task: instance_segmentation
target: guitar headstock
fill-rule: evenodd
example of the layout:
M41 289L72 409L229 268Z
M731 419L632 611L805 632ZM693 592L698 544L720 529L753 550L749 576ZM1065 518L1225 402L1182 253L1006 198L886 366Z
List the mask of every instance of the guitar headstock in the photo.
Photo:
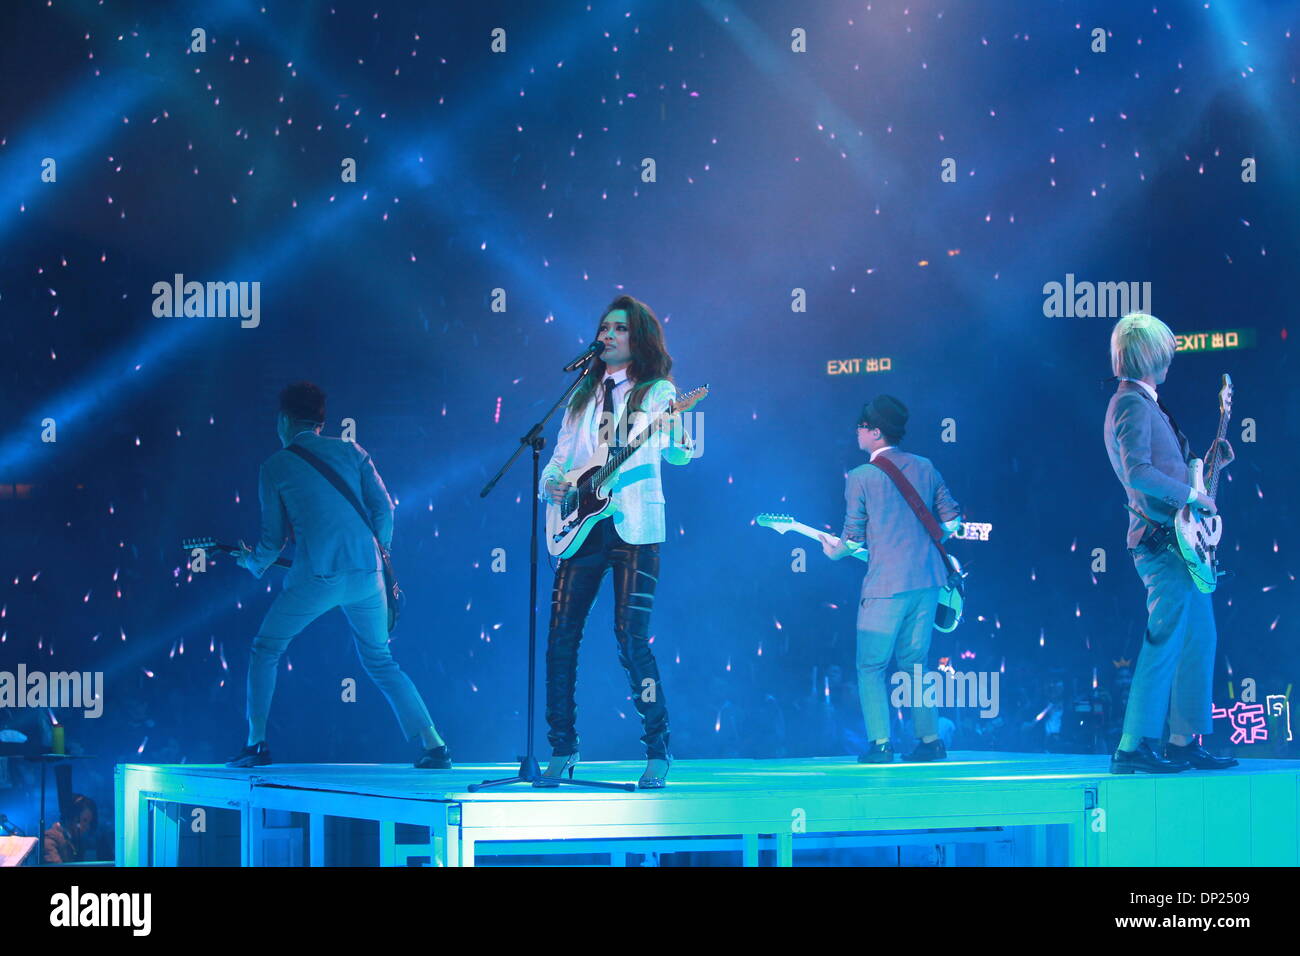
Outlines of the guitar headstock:
M1226 416L1230 414L1233 394L1233 385L1229 374L1224 373L1222 377L1222 385L1219 394L1220 411L1222 415Z
M214 537L200 537L198 538L184 538L182 541L182 549L188 552L198 549L207 550L215 550L221 547Z
M783 534L792 529L796 522L792 515L785 514L763 513L756 516L755 521L759 525L770 528Z
M709 386L705 384L679 396L670 406L669 413L673 415L677 415L690 410L707 396L709 392Z

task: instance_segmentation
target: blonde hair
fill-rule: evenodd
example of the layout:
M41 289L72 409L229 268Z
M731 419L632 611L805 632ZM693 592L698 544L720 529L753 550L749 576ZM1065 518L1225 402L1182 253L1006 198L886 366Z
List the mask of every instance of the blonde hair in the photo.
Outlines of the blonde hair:
M1139 312L1127 314L1117 322L1112 331L1110 342L1110 354L1113 373L1118 377L1140 379L1167 367L1171 364L1176 350L1176 339L1169 327L1159 319L1149 314Z

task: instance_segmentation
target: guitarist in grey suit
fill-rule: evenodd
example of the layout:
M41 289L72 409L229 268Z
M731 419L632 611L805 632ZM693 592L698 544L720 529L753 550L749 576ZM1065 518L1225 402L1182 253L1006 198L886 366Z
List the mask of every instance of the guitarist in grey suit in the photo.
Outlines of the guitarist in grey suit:
M1178 548L1172 525L1178 511L1188 505L1209 516L1216 513L1215 500L1199 492L1188 482L1188 461L1192 457L1187 440L1159 398L1156 387L1164 382L1176 350L1176 338L1165 323L1146 313L1130 313L1116 323L1110 341L1112 368L1120 383L1108 406L1103 435L1110 462L1125 490L1130 514L1127 545L1147 591L1148 623L1135 668L1121 738L1110 764L1111 773L1172 773L1190 768L1218 770L1237 765L1236 759L1213 757L1194 737L1213 732L1211 690L1217 633L1210 594L1199 592ZM1232 446L1224 439L1219 468L1233 460ZM1170 737L1164 756L1158 750L1168 717Z
M230 767L253 767L271 763L265 730L274 692L278 662L294 637L315 619L332 608L341 606L352 628L362 666L388 700L407 740L419 737L425 750L415 763L416 768L451 769L449 753L413 683L394 660L388 647L388 612L379 544L387 551L392 539L394 506L370 456L354 442L319 435L325 420L325 393L315 384L300 381L282 390L276 430L284 447L262 463L258 481L263 530L255 548L236 553L236 562L259 579L292 537L296 544L293 563L254 640L250 656L247 691L248 738L246 747L226 765ZM308 461L287 449L297 444L340 477L369 515L365 520L333 484Z
M909 412L898 399L883 394L863 407L857 427L858 448L870 454L870 462L849 472L846 484L846 517L839 543L820 535L825 555L836 561L853 552L846 540L867 545L870 560L863 582L857 620L857 663L860 699L869 738L868 751L858 757L860 763L891 763L895 756L890 740L890 711L884 671L894 655L899 669L908 673L916 663L924 667L929 650L937 605L949 575L932 537L887 473L871 464L883 456L898 469L942 525L945 540L959 528L961 510L931 460L899 449ZM919 742L906 761L933 761L947 758L934 707L914 707L914 729Z

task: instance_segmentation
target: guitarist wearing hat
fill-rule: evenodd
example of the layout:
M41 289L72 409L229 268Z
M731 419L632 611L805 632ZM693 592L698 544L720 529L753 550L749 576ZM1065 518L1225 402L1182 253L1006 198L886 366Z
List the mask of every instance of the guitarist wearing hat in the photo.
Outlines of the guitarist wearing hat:
M959 528L961 510L931 460L898 449L909 414L906 407L894 397L882 394L863 407L856 430L859 449L870 454L869 463L850 471L846 484L846 518L839 543L820 534L824 554L836 561L853 552L845 541L863 542L870 553L857 616L857 663L860 699L869 741L867 752L859 756L859 763L889 763L895 758L890 739L890 709L884 673L891 657L896 655L898 669L909 672L915 664L926 665L940 593L950 576L933 538L887 470L891 465L942 525L944 540ZM919 743L906 760L927 762L946 759L946 749L938 734L937 713L933 707L914 708L914 728Z
M1171 535L1175 516L1187 505L1208 516L1218 513L1213 498L1199 492L1187 481L1190 450L1187 440L1158 397L1156 387L1164 383L1176 349L1176 338L1165 323L1146 313L1130 313L1116 323L1110 341L1112 368L1120 383L1107 408L1103 437L1112 467L1126 492L1130 514L1127 544L1147 593L1148 623L1135 668L1121 738L1110 763L1110 773L1174 773L1190 768L1219 771L1237 765L1236 759L1213 757L1195 738L1213 732L1211 691L1217 632L1210 594L1198 589ZM1234 460L1230 443L1220 438L1217 468ZM1165 755L1158 752L1167 717L1170 733Z
M388 643L388 610L380 546L386 552L392 540L394 506L370 456L354 442L319 435L325 420L325 393L310 382L298 382L282 390L276 429L283 447L262 464L258 481L263 528L256 548L236 551L235 562L258 578L273 564L291 536L296 542L294 560L256 635L250 654L247 688L248 745L225 766L243 769L272 763L265 732L281 657L295 636L315 619L335 607L341 607L350 623L363 667L388 700L408 741L419 737L425 750L413 766L424 769L451 769L448 749L438 734L419 692L391 655ZM320 468L328 469L349 490L347 497Z

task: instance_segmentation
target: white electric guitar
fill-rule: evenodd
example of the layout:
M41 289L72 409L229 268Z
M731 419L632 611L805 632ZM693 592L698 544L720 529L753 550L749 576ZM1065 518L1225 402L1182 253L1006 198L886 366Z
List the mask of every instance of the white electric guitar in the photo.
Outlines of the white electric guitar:
M561 504L548 503L546 511L546 541L551 556L567 559L577 552L596 523L614 514L613 497L614 478L619 469L648 439L662 431L679 426L679 416L692 408L707 396L709 388L706 384L687 393L676 400L646 428L631 437L626 446L615 448L601 445L586 463L566 473L563 479L572 484Z
M1192 504L1183 506L1174 517L1175 539L1197 589L1203 593L1211 593L1216 589L1218 576L1217 547L1221 539L1223 529L1221 516L1217 514L1209 516L1200 514ZM1229 375L1224 374L1219 395L1220 419L1215 441L1212 445L1208 464L1197 457L1189 462L1189 483L1199 493L1214 499L1221 470L1218 466L1219 441L1224 438L1231 412L1233 386Z
M793 531L806 537L820 542L820 536L826 535L836 547L841 540L829 532L819 530L795 520L791 515L764 513L756 516L755 521L761 526L770 528L782 534ZM847 541L846 543L852 556L865 562L869 560L868 550L857 542Z
M935 629L945 633L953 631L961 621L964 605L964 579L966 575L956 557L949 553L947 557L950 567L949 584L943 587L935 615ZM828 537L835 546L841 541L837 537L798 522L791 515L763 513L754 518L759 525L771 528L783 534L791 530L814 540L820 540L821 535ZM868 548L851 541L844 541L850 550L851 555L865 562L869 562Z

